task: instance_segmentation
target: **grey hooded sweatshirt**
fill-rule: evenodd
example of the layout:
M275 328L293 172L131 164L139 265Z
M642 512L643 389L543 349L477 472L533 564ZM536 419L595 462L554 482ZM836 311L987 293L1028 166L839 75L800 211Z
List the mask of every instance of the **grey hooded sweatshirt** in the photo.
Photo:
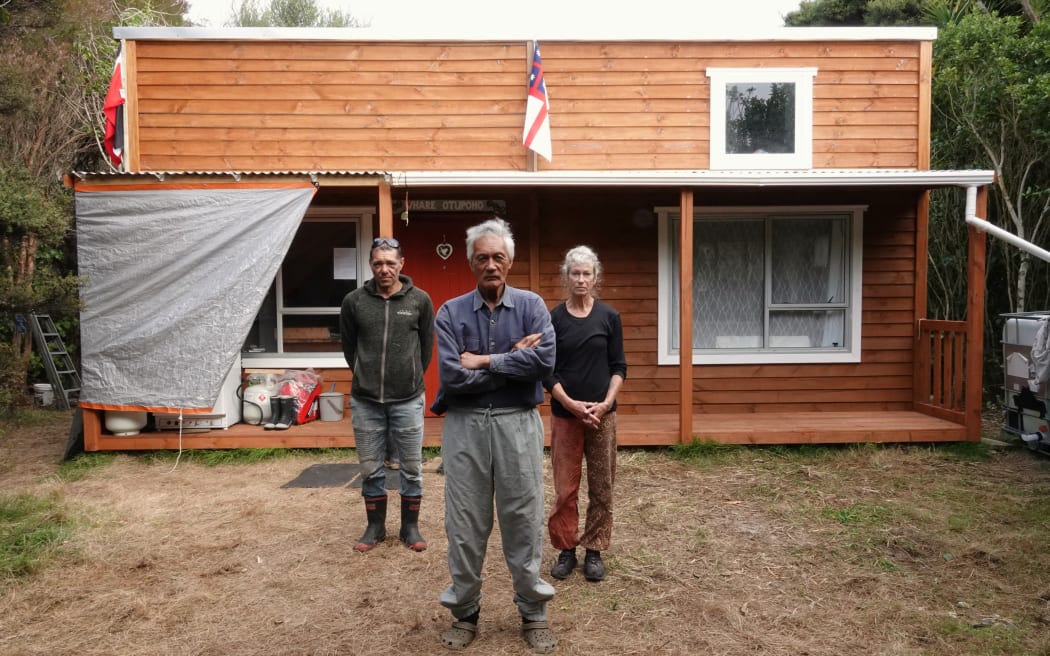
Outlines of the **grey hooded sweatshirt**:
M434 310L429 294L414 286L409 276L400 275L401 289L386 300L377 293L374 278L345 296L341 306L340 329L343 354L353 374L351 395L379 403L400 402L414 399L424 392L424 373L432 357L434 338Z

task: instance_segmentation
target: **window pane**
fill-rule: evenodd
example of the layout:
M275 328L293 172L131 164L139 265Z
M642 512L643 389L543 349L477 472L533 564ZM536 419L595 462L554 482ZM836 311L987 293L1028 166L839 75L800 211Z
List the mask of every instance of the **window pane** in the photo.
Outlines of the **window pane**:
M276 285L271 283L270 288L255 319L246 339L243 348L244 352L277 352L277 330Z
M772 304L821 304L846 302L846 254L845 241L846 221L842 218L823 219L777 219L772 222Z
M276 282L272 284L244 343L243 350L247 352L336 352L341 350L338 329L338 312L344 296L358 286L358 280L335 279L335 254L333 248L356 248L357 220L340 220L336 221L304 221L299 228L281 268L283 310L279 313L277 301ZM283 347L278 349L276 328L280 320L283 333Z
M770 311L770 348L838 348L844 346L845 310L809 311L805 310L791 311Z
M764 225L762 220L717 220L697 222L694 227L694 287L693 342L694 348L753 348L762 346L764 295Z
M343 297L358 286L356 280L334 280L334 248L353 248L357 247L355 223L350 222L308 221L301 224L282 266L283 286L283 303L285 307L339 307Z
M726 84L726 154L778 153L795 153L795 103L796 89L794 83L730 82Z
M341 344L338 325L339 321L338 315L285 315L283 326L283 340L285 352L324 352L341 351Z

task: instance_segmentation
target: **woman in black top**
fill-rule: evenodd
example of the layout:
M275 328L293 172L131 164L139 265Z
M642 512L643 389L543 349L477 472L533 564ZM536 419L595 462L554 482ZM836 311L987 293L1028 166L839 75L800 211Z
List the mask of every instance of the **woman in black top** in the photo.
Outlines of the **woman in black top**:
M550 573L554 578L565 579L577 566L576 547L581 544L585 548L584 575L587 580L600 581L606 576L601 554L611 543L613 492L616 452L615 420L616 396L626 376L621 320L617 311L595 298L602 271L597 255L588 246L578 246L568 251L561 267L562 280L569 292L567 300L550 311L557 344L554 375L544 383L550 393L552 418L551 451L555 496L548 523L551 542L561 552ZM583 534L579 533L578 495L584 456L587 462L588 503Z

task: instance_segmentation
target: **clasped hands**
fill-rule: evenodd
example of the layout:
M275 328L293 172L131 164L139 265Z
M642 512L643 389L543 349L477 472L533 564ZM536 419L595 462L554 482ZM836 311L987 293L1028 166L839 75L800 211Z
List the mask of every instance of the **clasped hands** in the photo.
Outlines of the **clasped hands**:
M490 365L490 355L481 355L468 352L463 352L461 355L461 365L466 369L474 370L481 369L487 369ZM540 343L542 337L541 333L534 333L521 338L512 348L512 350L520 350L537 347Z
M585 426L596 429L600 427L602 417L607 413L611 406L603 402L573 401L569 408L571 412L578 417Z

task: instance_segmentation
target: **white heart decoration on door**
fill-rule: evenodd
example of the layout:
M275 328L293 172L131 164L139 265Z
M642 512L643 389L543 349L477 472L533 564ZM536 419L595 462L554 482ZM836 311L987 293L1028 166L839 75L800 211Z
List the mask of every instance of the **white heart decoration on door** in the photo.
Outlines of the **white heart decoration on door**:
M437 245L436 249L437 255L443 259L441 260L447 260L452 255L453 249L452 245L446 242Z

